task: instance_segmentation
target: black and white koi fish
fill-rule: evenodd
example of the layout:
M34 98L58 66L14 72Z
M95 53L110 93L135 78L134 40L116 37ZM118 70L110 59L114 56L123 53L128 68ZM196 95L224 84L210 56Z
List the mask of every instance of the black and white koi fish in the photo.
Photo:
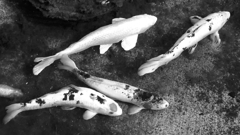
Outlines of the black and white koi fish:
M89 86L102 93L115 100L118 100L123 102L127 102L133 104L128 110L128 114L134 114L139 112L143 109L159 110L167 108L170 104L159 95L151 92L146 91L142 89L132 86L128 84L118 82L93 76L77 68L77 67L73 61L66 55L65 55L61 58L61 62L64 64L59 66L60 69L64 69L72 72L82 81Z
M220 42L221 42L218 31L219 31L228 20L230 17L230 12L224 11L219 11L221 12L213 13L204 18L202 18L198 16L191 16L190 19L191 21L194 25L187 30L176 42L172 48L170 48L170 50L164 54L158 56L147 61L147 62L140 66L138 72L139 76L142 76L146 74L154 72L157 68L163 65L165 65L172 60L176 58L184 51L188 49L189 54L192 54L196 48L197 47L197 43L209 35L212 41L212 47L217 48L220 46Z
M151 15L144 14L142 15L137 15L127 19L121 18L116 18L112 20L112 24L104 26L88 34L81 39L77 42L70 45L69 47L62 51L52 56L46 57L41 57L35 58L34 62L40 62L33 69L33 73L34 75L38 75L43 69L51 64L56 60L61 58L64 55L69 55L83 51L91 47L95 46L100 45L100 53L102 54L106 52L111 46L114 43L118 43L116 42L122 41L121 45L126 51L131 49L135 47L137 41L138 35L139 34L143 33L152 26L156 23L157 19L156 17Z
M17 103L10 105L6 107L7 111L7 115L4 118L3 122L6 124L18 114L21 112L31 110L41 109L53 107L58 106L62 106L63 111L64 110L71 110L76 108L77 107L83 108L87 109L83 115L83 119L87 120L90 119L99 113L100 114L111 116L118 116L122 114L122 110L118 104L118 103L102 94L91 89L82 87L78 87L74 85L70 85L59 90L58 91L43 95L43 96L24 103Z
M9 86L2 84L0 84L0 96L5 97L11 98L23 96L23 94L21 90L19 89L13 88Z

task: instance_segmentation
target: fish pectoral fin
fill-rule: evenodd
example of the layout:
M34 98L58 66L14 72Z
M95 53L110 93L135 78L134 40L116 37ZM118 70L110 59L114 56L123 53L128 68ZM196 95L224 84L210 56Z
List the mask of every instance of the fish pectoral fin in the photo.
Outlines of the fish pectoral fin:
M123 39L121 44L122 48L126 51L128 51L132 49L136 46L138 35L133 35L131 36L130 36L126 38Z
M210 39L212 40L212 46L214 49L218 49L220 46L221 41L218 31L210 35Z
M129 115L131 115L135 114L139 112L143 109L145 108L137 106L135 105L133 105L129 107L127 112L128 112Z
M103 44L105 45L100 45L100 49L99 47L100 51L100 54L104 54L112 45L113 44Z
M201 20L203 18L199 16L191 16L190 19L191 23L194 24Z
M117 23L115 22L119 22L125 20L125 18L116 18L112 19L112 24Z
M86 120L88 120L94 117L97 113L89 110L86 110L83 115L83 119Z
M64 110L72 110L76 108L77 107L66 106L62 106L61 109Z
M194 52L198 44L197 42L196 44L188 49L188 53L191 54Z

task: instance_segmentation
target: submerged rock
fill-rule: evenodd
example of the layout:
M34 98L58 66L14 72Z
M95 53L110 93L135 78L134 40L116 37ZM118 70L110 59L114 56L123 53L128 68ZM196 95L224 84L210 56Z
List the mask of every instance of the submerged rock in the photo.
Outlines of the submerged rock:
M69 1L63 0L29 0L33 5L43 13L43 15L52 18L57 18L67 20L86 20L108 13L117 9L117 7L121 7L123 4L124 0L77 0L79 1L73 0L67 0Z

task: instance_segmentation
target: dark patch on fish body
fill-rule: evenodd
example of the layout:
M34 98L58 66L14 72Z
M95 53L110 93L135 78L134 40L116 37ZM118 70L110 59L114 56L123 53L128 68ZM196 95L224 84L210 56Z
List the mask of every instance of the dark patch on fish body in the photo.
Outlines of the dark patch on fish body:
M143 106L145 109L151 109L152 108L152 104L150 103L144 103Z
M162 103L163 102L163 98L162 98L157 95L155 95L151 102L154 103Z
M125 85L125 89L124 87L125 90L129 89L130 86L129 85Z
M144 91L139 89L136 89L134 94L134 98L137 99L141 100L142 101L148 101L152 98L153 94L149 92Z
M187 30L186 33L190 33L191 30Z
M76 103L77 104L81 103L80 102L79 99Z
M116 112L117 112L118 108L116 104L115 103L111 103L109 106L111 111L114 111L111 113Z
M191 34L190 34L186 37L190 37L188 38L193 37L196 35L193 33Z
M69 96L69 100L74 100L74 96L76 96L72 93L78 93L79 91L73 87L70 87L69 91L67 92L69 93L64 93L64 97L63 100L67 100L68 94Z
M212 27L210 25L209 27L209 31L211 31Z
M85 79L90 78L90 75L86 72L80 70L76 70L76 73L81 76Z
M98 96L97 95L97 100L101 103L99 104L104 104L106 100Z
M36 99L36 103L37 103L41 106L46 103L45 100L43 100L39 98L40 99Z
M208 22L212 20L213 19L207 19L206 21Z
M27 104L31 104L32 101L27 101L29 102L24 102L20 104L24 106L23 107L27 105Z

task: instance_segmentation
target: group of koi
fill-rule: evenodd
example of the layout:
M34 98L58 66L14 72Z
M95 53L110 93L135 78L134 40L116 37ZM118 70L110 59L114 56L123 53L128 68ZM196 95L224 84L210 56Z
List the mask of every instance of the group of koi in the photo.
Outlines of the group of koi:
M77 42L72 44L64 50L59 52L54 55L46 57L39 57L34 60L34 62L39 62L33 69L33 74L38 75L43 69L52 64L55 60L60 59L62 64L57 67L71 72L77 76L77 78L93 89L75 86L76 85L70 85L57 91L46 94L38 98L26 102L13 104L6 107L7 114L4 118L3 123L6 124L18 114L23 111L47 108L59 106L64 110L71 110L78 107L87 109L86 110L83 115L83 119L87 120L92 118L97 114L101 114L111 116L118 116L122 114L122 109L115 100L129 103L133 105L127 109L129 115L139 113L142 109L159 110L169 107L169 103L159 95L127 84L106 79L90 75L90 74L79 69L74 62L68 57L69 55L83 51L93 46L100 45L100 53L103 54L115 43L121 41L121 46L127 51L132 49L136 46L138 35L139 34L143 33L156 23L157 19L155 16L145 14L141 15L137 15L127 19L121 18L116 18L112 20L112 24L104 26L86 35ZM213 13L204 18L197 16L190 17L191 21L194 25L187 30L176 42L172 48L167 52L149 60L139 68L138 74L141 76L155 71L159 67L166 64L180 55L184 51L188 49L189 53L192 54L196 48L198 42L209 35L212 41L212 47L219 48L221 40L220 40L218 32L230 17L230 12L224 11ZM13 97L22 96L23 94L20 90L4 85L0 85L0 96L7 97Z

